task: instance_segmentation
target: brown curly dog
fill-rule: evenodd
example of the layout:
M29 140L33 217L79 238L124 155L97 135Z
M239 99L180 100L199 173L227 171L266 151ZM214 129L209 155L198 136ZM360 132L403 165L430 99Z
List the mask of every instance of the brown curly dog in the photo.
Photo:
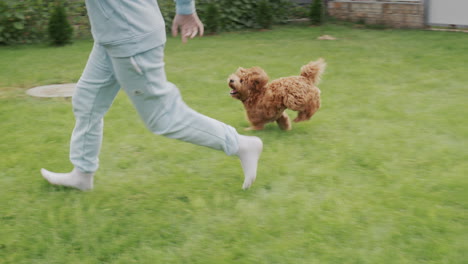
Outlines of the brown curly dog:
M326 65L325 61L321 58L316 61L311 62L301 68L300 76L293 76L281 78L268 83L268 77L264 70L259 67L255 67L247 69L240 68L228 78L228 83L231 90L230 94L234 98L239 100L243 103L246 110L247 117L252 126L246 130L259 130L263 129L265 124L276 121L280 128L284 130L291 130L291 123L285 109L289 109L299 112L293 122L297 122L309 120L312 116L320 107L320 90L316 86L320 80L321 75L325 69Z

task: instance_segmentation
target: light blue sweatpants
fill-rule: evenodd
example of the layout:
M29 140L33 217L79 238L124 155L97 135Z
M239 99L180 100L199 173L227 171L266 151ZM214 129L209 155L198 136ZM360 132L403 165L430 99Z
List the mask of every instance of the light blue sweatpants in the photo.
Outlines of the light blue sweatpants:
M70 147L70 159L73 165L82 172L94 172L98 169L99 161L98 157L101 147L103 131L103 117L108 110L121 87L130 98L137 111L149 130L156 134L223 151L228 155L234 155L238 150L238 134L233 127L198 113L187 106L183 101L179 91L175 85L167 81L164 69L164 45L149 50L131 57L111 57L102 45L95 44L83 73L76 87L76 91L72 98L73 107L76 123L72 135Z

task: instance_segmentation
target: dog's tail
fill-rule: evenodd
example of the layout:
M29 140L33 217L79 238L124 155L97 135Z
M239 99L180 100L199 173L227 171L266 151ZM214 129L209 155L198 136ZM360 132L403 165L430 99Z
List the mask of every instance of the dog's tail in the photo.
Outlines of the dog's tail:
M310 62L306 65L302 66L301 71L301 76L305 77L309 79L313 82L314 85L316 85L320 82L320 78L326 67L326 64L323 58L318 59L318 60Z

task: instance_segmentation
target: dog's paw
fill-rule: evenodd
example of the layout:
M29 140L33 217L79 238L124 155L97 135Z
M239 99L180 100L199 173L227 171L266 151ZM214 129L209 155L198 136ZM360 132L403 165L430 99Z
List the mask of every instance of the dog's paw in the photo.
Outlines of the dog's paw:
M298 117L294 119L293 122L295 122L295 123L309 120L311 118Z
M288 122L277 122L278 125L281 130L288 131L292 129L291 123L290 123L288 119Z
M259 126L250 126L252 127L248 127L243 130L246 131L251 131L255 130L253 131L261 130L265 127L261 126L261 127Z

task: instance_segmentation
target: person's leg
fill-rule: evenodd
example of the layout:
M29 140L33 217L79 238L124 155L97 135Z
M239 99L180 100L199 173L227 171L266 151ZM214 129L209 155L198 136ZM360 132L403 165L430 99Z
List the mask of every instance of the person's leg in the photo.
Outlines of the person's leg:
M103 117L110 107L120 88L120 87L114 75L110 59L105 50L102 46L95 44L91 53L84 71L78 83L77 83L75 92L72 98L73 110L76 120L75 127L72 134L70 146L70 160L75 167L71 173L55 173L42 169L42 174L51 184L63 185L84 190L93 188L93 177L94 173L98 168L98 157L102 141L103 127Z
M239 135L234 128L221 122L203 115L193 110L184 103L178 89L171 83L167 81L163 63L164 45L132 57L120 58L111 58L116 76L133 103L141 117L150 131L164 136L223 151L228 155L238 155L241 161L245 176L243 188L248 188L255 180L258 160L262 150L262 141L256 137L248 137Z

